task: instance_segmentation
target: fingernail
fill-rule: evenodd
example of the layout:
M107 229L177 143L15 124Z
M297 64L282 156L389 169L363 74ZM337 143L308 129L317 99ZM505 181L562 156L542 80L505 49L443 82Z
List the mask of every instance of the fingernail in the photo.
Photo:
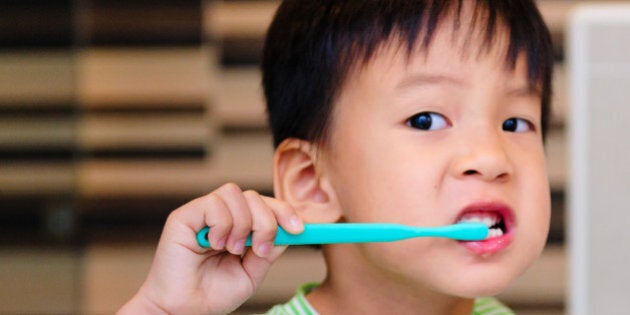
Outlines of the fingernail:
M243 240L235 242L232 250L234 254L241 254L244 252L245 246L245 242L246 241Z
M302 228L302 224L300 220L297 216L295 216L295 215L291 217L289 223L291 227L295 230L299 230Z
M269 252L270 252L272 244L268 242L267 242L260 244L257 249L258 255L258 256L262 257L266 257Z
M215 244L216 249L220 249L219 250L224 248L226 243L226 239L224 238L219 239L216 243L216 246Z

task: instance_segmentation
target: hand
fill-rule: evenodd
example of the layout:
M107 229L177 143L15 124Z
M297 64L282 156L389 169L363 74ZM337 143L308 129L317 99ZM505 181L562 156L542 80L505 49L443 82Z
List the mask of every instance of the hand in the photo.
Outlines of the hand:
M240 188L233 184L227 184L207 195L194 200L172 212L167 219L148 277L136 295L120 310L118 314L158 313L181 314L225 314L234 310L254 294L272 264L286 248L272 246L278 223L288 232L298 234L303 230L303 224L294 209L285 202L250 191L242 192ZM204 249L197 244L196 233L205 226L210 226L208 238L212 248ZM244 245L246 239L253 230L252 246L247 248Z

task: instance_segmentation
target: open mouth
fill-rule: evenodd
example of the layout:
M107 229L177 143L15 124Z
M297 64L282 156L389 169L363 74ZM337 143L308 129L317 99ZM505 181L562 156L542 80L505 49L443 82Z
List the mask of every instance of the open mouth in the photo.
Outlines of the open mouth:
M501 212L497 211L474 211L472 212L466 212L458 219L457 223L468 223L472 222L477 223L481 223L489 227L488 239L502 236L508 233L506 221L504 216Z
M489 227L489 232L487 238L481 241L461 241L460 243L466 248L476 254L486 256L498 253L510 246L513 240L515 225L514 214L509 205L498 202L483 202L481 203L473 203L461 210L456 222L470 222L481 223Z

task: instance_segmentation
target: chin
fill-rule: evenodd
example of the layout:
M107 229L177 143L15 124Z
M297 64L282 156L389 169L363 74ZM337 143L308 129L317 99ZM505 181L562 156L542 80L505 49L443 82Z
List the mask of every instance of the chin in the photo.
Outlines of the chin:
M456 275L457 279L446 279L447 281L443 282L446 286L443 291L450 295L468 298L474 298L484 296L494 296L506 290L519 277L523 274L531 264L529 259L523 259L522 256L519 262L512 260L482 264L462 271Z
M495 276L492 278L479 278L467 279L463 281L460 281L458 286L450 286L444 290L449 295L467 298L475 298L485 296L493 296L502 292L508 288L513 281L515 277L499 277Z
M542 252L545 244L544 239L534 239L530 237L531 242L526 246L521 246L524 244L512 244L516 247L503 253L486 257L481 257L467 269L462 271L459 275L459 278L464 280L452 282L458 285L450 287L458 296L471 298L483 296L492 296L501 293L511 286L538 258Z

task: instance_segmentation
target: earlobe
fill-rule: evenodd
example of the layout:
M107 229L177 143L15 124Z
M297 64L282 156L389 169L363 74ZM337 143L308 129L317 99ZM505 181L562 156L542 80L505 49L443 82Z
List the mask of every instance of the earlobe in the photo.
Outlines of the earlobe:
M335 222L341 218L340 210L334 190L317 164L317 148L309 142L302 140L291 138L283 141L276 150L273 163L274 191L276 198L286 201L295 208L306 222L316 223Z

